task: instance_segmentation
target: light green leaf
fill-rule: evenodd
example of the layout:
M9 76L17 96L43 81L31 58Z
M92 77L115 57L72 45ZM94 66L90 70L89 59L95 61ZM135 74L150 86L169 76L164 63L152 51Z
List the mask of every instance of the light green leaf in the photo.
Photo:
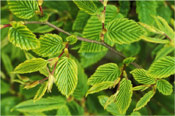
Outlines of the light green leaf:
M91 85L97 84L100 83L107 81L111 81L112 82L117 79L120 75L120 70L117 65L117 64L112 63L109 63L102 65L97 68L95 72L88 80L88 84Z
M23 24L22 22L13 22L11 23L12 27L10 27L8 34L8 38L11 43L16 46L26 50L34 49L38 48L40 44L35 35L24 25Z
M154 19L159 30L163 31L167 36L169 36L170 39L173 40L175 39L174 37L174 33L175 34L173 30L168 24L166 21L166 20L159 16L155 17L154 18Z
M150 67L148 71L148 74L155 78L163 78L168 77L173 74L175 74L175 57L174 57L167 56L163 57L153 62Z
M86 25L87 21L88 20L90 16L86 13L85 12L80 10L77 15L72 27L72 30L76 31L80 31L83 30L84 26Z
M147 74L146 70L142 69L134 69L134 70L130 72L133 76L135 80L139 83L144 84L154 84L155 83L155 79L150 76L147 75L146 72Z
M70 43L68 44L72 44L71 45L76 43L77 41L77 37L74 35L70 35L72 36L69 36L65 39Z
M28 0L24 1L18 0L12 0L14 1L10 0L6 0L8 1L9 10L10 9L12 13L16 15L18 17L22 19L28 19L32 18L35 14L36 11L39 10L38 2L34 0Z
M87 13L91 15L92 15L96 14L97 8L95 4L94 4L92 0L87 1L83 0L77 0L79 1L73 0L76 5L77 5L80 10L82 10Z
M163 40L158 38L154 38L145 36L141 36L142 39L148 42L154 43L165 44L169 43L169 41L167 40Z
M39 40L40 42L40 48L35 49L34 52L41 56L45 57L52 56L58 53L64 48L63 41L61 37L55 34L46 34L42 36L41 36Z
M109 88L113 88L112 87L114 84L115 83L110 81L106 81L104 82L98 83L93 85L88 91L86 95L87 96L89 94L97 93L98 92Z
M160 92L165 95L171 95L173 91L173 86L166 80L160 79L162 80L158 80L156 84L156 86L159 91Z
M121 115L119 111L118 107L116 103L112 103L108 105L106 109L107 111L114 115ZM98 96L99 101L102 106L104 107L106 103L109 98L110 97L105 96L101 95L103 96Z
M83 31L83 37L94 40L100 41L100 34L102 30L102 25L98 17L99 16L91 16L86 25ZM108 51L106 50L108 49L103 46L95 43L83 42L82 42L79 52L87 53L92 52L97 52ZM120 13L116 12L118 11L117 7L116 7L112 5L107 5L106 8L105 27L107 23L112 20L117 18L121 18L123 17ZM105 42L110 45L112 46L114 43L109 40L106 36L105 34L104 41ZM104 9L100 9L101 12Z
M70 116L71 114L68 107L65 105L61 107L57 110L57 112L56 116Z
M54 76L56 80L55 81L56 84L60 92L67 97L73 93L77 85L78 79L78 73L77 66L76 62L72 59L67 57L64 57L60 59L57 64Z
M40 100L44 95L47 89L48 83L49 82L46 82L42 84L38 90L34 97L34 101Z
M175 47L171 46L164 46L164 47L160 49L157 53L156 58L155 56L155 60L157 60L162 57L164 57L174 51L175 51Z
M121 114L125 114L130 105L133 92L132 91L132 86L131 81L124 78L120 83L120 88L118 94L116 98L116 103L118 107L119 111Z
M131 89L134 91L138 91L139 90L143 91L149 88L149 86L145 85L138 85L140 86L136 86Z
M154 21L153 15L154 16L158 15L156 13L157 4L156 1L148 1L150 2L144 1L136 1L136 12L138 13L138 17L140 21L141 22L151 25L153 25Z
M56 96L52 97L43 98L35 102L32 100L27 100L23 102L20 103L14 107L14 111L15 110L22 112L40 112L47 111L55 109L59 109L57 108L64 106L62 105L66 104L66 100L62 97L60 96L54 97Z
M34 72L38 71L43 68L46 67L46 66L48 62L48 61L41 58L32 58L34 59L27 60L20 64L14 69L14 73L18 73L21 74Z
M156 93L154 91L150 91L147 93L137 102L136 106L137 107L133 110L136 111L142 108L147 105L147 104L154 95Z
M123 64L129 65L130 64L133 62L135 62L133 61L137 58L133 57L127 57L129 58L125 58L123 61Z
M120 19L116 19L108 23L106 28L107 30L107 35L108 39L109 39L114 42L118 44L129 44L140 40L141 39L140 36L145 34L144 30L140 27L142 26L138 25L135 21L126 19L124 18L118 18Z

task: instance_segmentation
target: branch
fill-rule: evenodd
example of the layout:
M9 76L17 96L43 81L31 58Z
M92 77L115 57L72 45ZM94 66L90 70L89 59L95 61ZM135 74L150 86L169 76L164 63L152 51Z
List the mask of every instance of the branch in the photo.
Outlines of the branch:
M125 56L121 53L116 50L112 47L104 42L102 42L98 41L85 38L77 36L77 38L78 40L87 42L91 43L95 43L103 46L109 49L109 50L123 58L125 58ZM52 24L48 22L33 21L25 21L24 24L45 24L53 28L59 32L61 32L65 34L70 36L71 34L70 33L63 30L64 29L59 28ZM132 62L134 63L130 63L133 65L137 68L143 68L141 66L136 63Z

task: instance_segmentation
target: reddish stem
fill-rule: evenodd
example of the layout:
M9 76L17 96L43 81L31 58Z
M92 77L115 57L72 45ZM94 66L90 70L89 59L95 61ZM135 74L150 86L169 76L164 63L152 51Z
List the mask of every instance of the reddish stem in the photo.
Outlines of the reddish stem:
M0 28L0 29L8 27L11 27L13 25L9 24L4 24L4 26Z
M39 80L39 83L41 83L48 79L48 77L45 78L41 80Z
M41 16L43 16L43 11L42 6L39 6L40 12L41 12Z

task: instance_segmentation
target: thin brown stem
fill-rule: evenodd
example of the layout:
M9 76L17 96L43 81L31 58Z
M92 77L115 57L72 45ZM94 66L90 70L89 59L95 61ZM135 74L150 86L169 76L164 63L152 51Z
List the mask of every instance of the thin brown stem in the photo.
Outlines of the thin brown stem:
M87 42L91 43L95 43L103 46L107 48L111 51L117 55L122 56L120 57L125 58L125 56L121 53L116 50L112 47L104 42L102 42L98 41L85 38L77 36L77 38L78 40ZM61 32L65 34L70 36L71 34L70 33L63 30L64 29L59 28L52 24L48 22L33 21L26 21L23 23L28 24L45 24L53 28L59 32ZM130 63L133 65L137 68L143 68L137 64L138 63Z

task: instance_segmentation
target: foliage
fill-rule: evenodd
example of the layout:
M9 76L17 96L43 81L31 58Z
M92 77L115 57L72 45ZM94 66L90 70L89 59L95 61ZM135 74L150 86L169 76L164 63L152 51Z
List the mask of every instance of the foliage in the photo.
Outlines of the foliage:
M175 46L174 17L173 19L174 7L173 2L169 1L123 1L121 0L117 1L99 0L101 1L85 0L61 1L25 0L9 0L2 1L1 14L1 52L2 66L0 74L1 78L1 115L40 115L44 116L49 115L129 115L174 115L173 94L173 88L174 86L173 77L175 73Z

